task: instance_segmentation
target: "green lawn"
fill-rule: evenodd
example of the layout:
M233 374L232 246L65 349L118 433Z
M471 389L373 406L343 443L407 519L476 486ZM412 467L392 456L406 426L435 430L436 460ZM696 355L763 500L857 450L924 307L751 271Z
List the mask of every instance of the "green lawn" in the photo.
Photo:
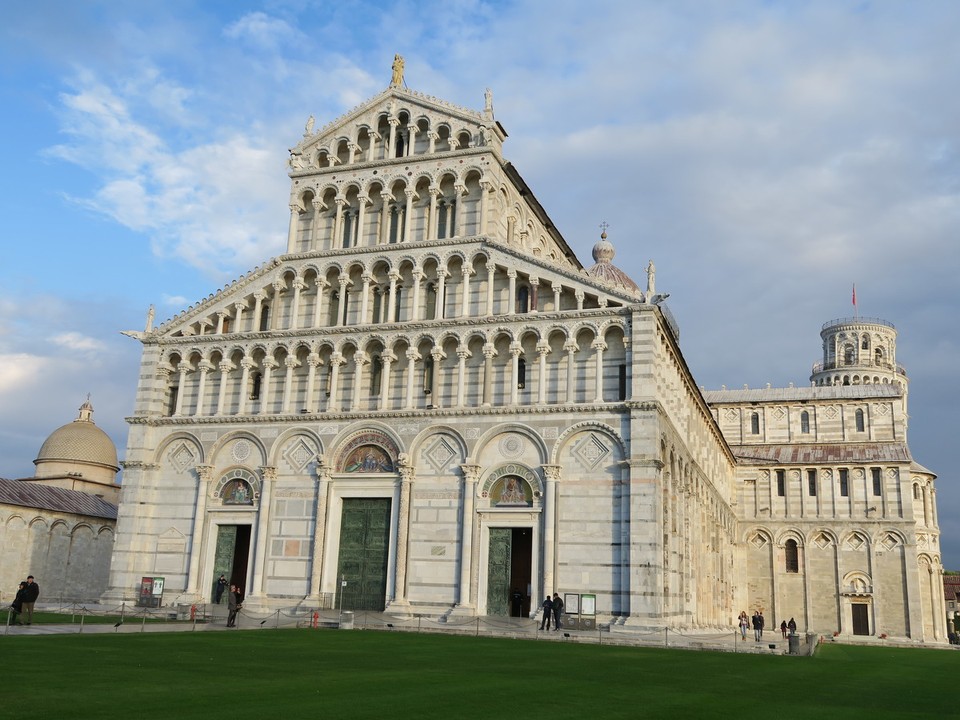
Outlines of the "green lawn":
M0 717L117 718L329 718L580 718L692 717L779 718L890 718L951 716L957 705L949 693L960 670L960 654L954 651L901 649L826 645L812 658L586 645L572 643L366 631L244 630L227 632L0 637L4 668L0 676Z

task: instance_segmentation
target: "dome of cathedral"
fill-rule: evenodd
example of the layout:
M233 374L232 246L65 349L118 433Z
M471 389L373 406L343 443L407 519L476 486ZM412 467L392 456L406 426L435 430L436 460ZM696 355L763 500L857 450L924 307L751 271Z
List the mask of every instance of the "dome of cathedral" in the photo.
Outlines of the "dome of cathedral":
M611 263L615 255L614 245L608 241L605 230L601 235L600 241L595 244L592 254L596 264L586 270L587 274L611 284L619 286L630 291L641 291L636 283L623 271Z
M78 418L72 422L62 426L49 435L43 444L34 463L37 467L38 477L43 475L42 466L46 464L58 471L64 464L93 465L110 468L115 474L119 469L117 451L114 444L106 433L95 425L92 419L93 408L88 399L81 407Z

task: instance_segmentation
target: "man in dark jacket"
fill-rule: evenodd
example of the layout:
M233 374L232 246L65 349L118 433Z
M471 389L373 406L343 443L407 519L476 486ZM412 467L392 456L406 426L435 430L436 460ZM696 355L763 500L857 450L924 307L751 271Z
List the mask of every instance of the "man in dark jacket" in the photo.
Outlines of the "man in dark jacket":
M22 606L22 612L26 619L26 625L30 625L32 621L34 606L39 596L39 586L34 580L34 576L30 575L27 579L27 584L23 591Z
M27 581L22 581L19 585L14 601L11 604L12 615L10 621L11 624L21 625L22 623L19 619L22 612L24 591L27 585Z
M228 610L227 627L236 627L236 618L239 610L242 606L239 600L238 591L236 585L231 584L228 597Z
M540 630L544 630L544 625L546 625L546 630L550 630L553 603L550 596L547 595L541 606L543 611L543 613Z
M561 620L564 604L559 595L555 593L552 600L552 608L554 619L554 630L558 632L561 628Z

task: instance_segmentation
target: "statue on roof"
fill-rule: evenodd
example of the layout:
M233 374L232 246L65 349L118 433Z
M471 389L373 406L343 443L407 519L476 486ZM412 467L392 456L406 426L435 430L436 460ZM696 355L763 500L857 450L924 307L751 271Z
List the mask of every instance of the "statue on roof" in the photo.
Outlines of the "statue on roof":
M148 309L146 322L145 327L145 332L151 332L153 329L153 325L155 317L155 309L153 304L151 304Z
M647 275L647 293L648 297L652 296L656 293L655 286L655 272L656 272L654 263L651 258L646 269Z
M308 118L305 125L304 137L312 136L315 122L315 117L311 114Z
M404 80L403 76L404 72L404 60L402 56L396 53L392 66L392 76L390 84L391 87L399 87L404 84Z

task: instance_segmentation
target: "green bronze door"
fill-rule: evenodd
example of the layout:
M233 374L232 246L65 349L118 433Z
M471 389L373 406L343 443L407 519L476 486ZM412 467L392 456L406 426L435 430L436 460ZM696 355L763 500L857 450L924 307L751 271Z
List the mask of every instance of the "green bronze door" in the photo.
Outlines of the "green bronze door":
M343 609L381 611L385 608L389 543L391 503L390 498L361 499L343 499L338 566L338 583L341 579L348 584L339 587L342 597Z
M509 603L511 571L512 528L489 528L489 545L487 581L487 615L505 617L509 615Z

